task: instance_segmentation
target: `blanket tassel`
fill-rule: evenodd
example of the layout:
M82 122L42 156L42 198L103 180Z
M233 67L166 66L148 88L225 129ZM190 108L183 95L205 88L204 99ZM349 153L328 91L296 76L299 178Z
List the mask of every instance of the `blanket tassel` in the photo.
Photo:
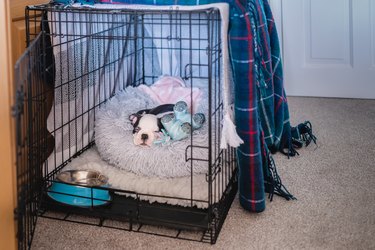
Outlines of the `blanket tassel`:
M317 138L313 133L312 130L312 125L310 121L305 121L305 122L298 125L299 126L293 127L291 129L292 141L293 147L297 148L301 148L305 143L306 148L312 141L316 144Z
M306 121L303 123L301 123L295 127L291 127L291 132L289 136L286 133L285 137L288 138L283 141L285 141L280 148L280 152L289 157L292 157L299 154L296 149L302 148L304 144L306 148L308 146L309 146L311 142L314 142L314 144L317 144L317 137L313 134L312 129L312 125L310 121ZM284 149L288 149L286 153Z
M285 145L281 147L280 152L288 157L288 159L297 155L299 155L299 154L296 149L296 148L294 143L295 139L293 137L289 136L288 136L286 140L286 143L282 144ZM285 152L285 149L287 149L287 152ZM302 143L301 146L302 148Z
M232 147L238 148L237 147L244 143L244 142L238 135L236 131L236 127L232 121L228 113L224 115L224 117L223 126L221 140L220 148L222 149L226 149L228 144Z
M287 189L282 183L282 182L279 175L278 174L275 163L271 155L268 155L268 167L270 174L268 182L267 180L265 181L266 187L265 187L267 192L269 193L269 197L270 201L272 201L275 194L284 198L287 200L296 200L296 199Z

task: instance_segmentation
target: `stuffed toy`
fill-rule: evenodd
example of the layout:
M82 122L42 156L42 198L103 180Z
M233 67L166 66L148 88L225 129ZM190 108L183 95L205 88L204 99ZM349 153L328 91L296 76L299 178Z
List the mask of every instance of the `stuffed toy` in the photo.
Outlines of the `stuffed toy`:
M191 131L202 127L205 121L205 117L203 113L198 113L191 115L188 111L187 103L183 101L179 101L175 105L171 104L166 104L155 107L156 108L142 110L130 115L129 119L134 128L133 130L134 144L140 146L147 146L149 147L155 144L160 144L164 145L169 144L171 140L175 141L185 139L190 135ZM157 116L164 113L167 113L160 118Z
M168 114L164 115L161 119L161 123L163 126L167 135L173 140L181 140L187 138L192 130L200 129L205 121L205 117L203 113L197 113L192 115L188 112L188 108L187 103L183 101L178 101L175 105L173 109L173 114Z

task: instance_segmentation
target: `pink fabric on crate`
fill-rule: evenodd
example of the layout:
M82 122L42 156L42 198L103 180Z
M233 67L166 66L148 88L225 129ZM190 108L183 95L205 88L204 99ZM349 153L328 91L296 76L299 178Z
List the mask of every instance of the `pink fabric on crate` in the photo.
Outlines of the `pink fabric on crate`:
M178 77L168 76L163 76L151 86L144 85L140 85L138 88L145 93L149 95L152 99L160 104L174 104L180 101L185 101L191 112L191 106L193 101L194 114L196 112L200 102L202 96L202 92L199 88L195 88L187 87L182 79Z

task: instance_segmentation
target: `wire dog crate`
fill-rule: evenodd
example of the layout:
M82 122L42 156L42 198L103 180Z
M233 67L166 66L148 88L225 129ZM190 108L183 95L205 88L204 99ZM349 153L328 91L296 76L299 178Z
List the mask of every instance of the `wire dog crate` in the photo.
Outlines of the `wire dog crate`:
M17 127L17 160L19 201L17 211L20 248L30 247L37 217L41 217L133 231L215 244L237 190L237 172L235 152L234 148L220 149L221 123L223 118L222 79L222 65L221 16L218 9L185 10L169 8L161 10L123 9L113 9L63 8L58 5L49 4L27 7L26 14L28 50L16 64L16 103L14 110ZM59 181L55 178L71 162L95 146L95 122L98 110L119 92L129 87L136 87L143 84L151 85L163 74L175 75L183 78L188 86L193 87L196 81L206 81L208 94L207 100L208 114L206 121L209 139L204 146L197 146L192 138L183 156L192 168L198 162L204 162L208 168L205 177L208 196L207 200L196 200L192 191L196 176L191 171L190 180L191 195L187 198L142 193L109 187L91 187L91 206L74 206L60 203L50 198L51 186ZM107 190L111 196L111 201L103 206L95 206L93 194L96 189ZM161 201L149 202L147 197L187 201L185 206L167 204ZM205 159L194 157L194 147L204 148L208 153ZM53 123L50 127L47 122L52 113ZM196 202L207 204L202 208L197 208Z

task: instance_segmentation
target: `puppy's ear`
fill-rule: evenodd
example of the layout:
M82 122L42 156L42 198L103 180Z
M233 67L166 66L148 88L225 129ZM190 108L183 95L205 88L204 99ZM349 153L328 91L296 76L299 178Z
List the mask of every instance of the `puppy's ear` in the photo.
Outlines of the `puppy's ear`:
M157 123L159 130L160 132L164 127L161 122L161 118L159 118L157 119Z
M141 115L136 113L132 114L129 116L129 119L131 123L133 126L134 127L136 127L138 124L141 117Z

